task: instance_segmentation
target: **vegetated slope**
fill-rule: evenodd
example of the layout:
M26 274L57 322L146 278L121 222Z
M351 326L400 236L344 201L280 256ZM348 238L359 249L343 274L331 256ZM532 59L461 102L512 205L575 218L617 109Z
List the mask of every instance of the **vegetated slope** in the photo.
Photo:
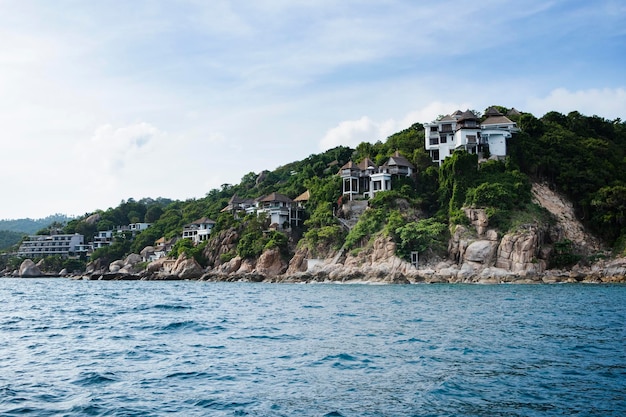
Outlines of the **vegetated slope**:
M64 224L72 218L62 214L55 214L39 219L32 219L28 218L16 219L8 219L0 220L0 231L4 230L14 232L26 234L33 234L42 229L54 223Z
M0 230L0 250L3 250L9 248L14 245L20 242L24 235L25 234L17 232L2 230Z
M213 238L217 239L221 231L234 230L237 238L231 242L229 251L222 254L225 260L238 254L253 258L269 245L278 245L283 252L287 244L292 251L299 240L311 248L339 248L347 242L350 249L359 250L375 233L385 233L397 242L401 256L411 248L437 247L445 251L449 225L467 222L462 206L485 208L491 224L505 232L533 218L545 215L531 200L531 183L545 183L573 201L570 220L578 219L608 245L623 251L626 246L626 126L619 120L609 121L596 116L587 117L574 112L567 115L551 112L539 119L530 114L514 117L522 131L511 139L507 163L491 161L478 167L476 156L459 153L448 159L441 168L434 166L424 148L424 127L418 123L381 141L373 143L363 142L355 148L339 147L260 173L251 172L244 175L239 184L225 184L219 189L210 190L204 198L181 201L160 200L124 201L118 207L100 211L87 223L87 216L69 223L65 232L92 235L96 231L138 221L150 222L154 225L130 241L120 241L95 253L94 258L120 259L130 252L138 253L161 237L168 239L180 236L183 226L202 217L209 217L216 221ZM395 180L392 191L380 193L371 203L372 208L348 235L334 215L341 192L341 180L337 173L342 165L351 160L357 163L367 157L380 165L397 150L416 166L417 175L411 179ZM222 212L232 197L255 198L275 192L294 198L307 189L311 192L303 226L288 241L275 234L264 233L264 224L250 219L235 219L229 212ZM174 253L191 250L181 245ZM193 252L202 255L202 247ZM568 235L578 240L579 234Z

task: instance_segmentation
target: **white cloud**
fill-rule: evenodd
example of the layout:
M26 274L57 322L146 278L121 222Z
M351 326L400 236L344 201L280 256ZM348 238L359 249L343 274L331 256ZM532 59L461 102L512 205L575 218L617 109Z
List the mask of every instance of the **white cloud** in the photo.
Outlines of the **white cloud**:
M340 122L337 126L328 130L320 142L321 149L329 149L340 145L352 147L356 147L360 142L375 142L383 139L393 132L393 126L396 124L392 121L378 122L373 121L368 117L364 116L357 120L348 120Z
M342 121L336 126L328 130L324 136L320 141L320 148L324 150L332 148L340 145L352 147L355 147L362 142L368 142L373 143L379 140L384 142L388 136L408 127L417 122L425 123L434 120L437 116L451 113L458 109L463 110L473 108L467 103L457 103L436 101L428 104L420 109L408 112L403 118L398 120L394 119L389 119L381 121L374 121L370 117L364 116L358 119Z
M141 159L146 156L158 145L153 142L166 135L150 124L143 122L120 128L115 128L109 124L98 127L90 141L78 143L76 151L81 158L98 171L99 175L107 175L120 176L128 164L140 163Z
M545 97L533 98L528 99L526 106L528 111L539 117L550 111L556 111L566 114L572 111L578 111L587 116L596 115L609 119L620 118L625 118L626 114L626 88L617 88L592 89L571 91L565 88L561 88L553 90Z

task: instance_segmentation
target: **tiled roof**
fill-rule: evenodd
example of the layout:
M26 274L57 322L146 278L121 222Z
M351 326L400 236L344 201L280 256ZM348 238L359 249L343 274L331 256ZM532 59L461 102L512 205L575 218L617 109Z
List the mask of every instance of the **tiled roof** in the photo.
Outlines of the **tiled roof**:
M386 165L391 166L405 166L409 167L413 169L414 165L410 162L403 156L399 154L399 151L396 151L389 159Z
M354 162L350 160L340 168L340 170L356 168L356 164L352 163Z
M505 116L502 115L498 116L493 116L489 117L484 121L480 124L485 125L489 125L510 124L515 124Z
M261 202L271 202L275 201L284 202L293 202L293 200L286 196L275 192L272 193L259 199L258 201Z
M370 158L366 157L357 165L360 170L364 171L368 169L370 167L376 168L377 167L376 165Z
M304 201L308 201L310 198L310 192L311 191L307 190L306 191L294 199L295 202Z
M468 120L477 119L477 117L472 111L468 110L464 112L463 112L459 119L458 120L459 122L464 120Z
M485 112L485 116L489 117L494 116L502 116L503 114L496 109L496 108L492 106Z

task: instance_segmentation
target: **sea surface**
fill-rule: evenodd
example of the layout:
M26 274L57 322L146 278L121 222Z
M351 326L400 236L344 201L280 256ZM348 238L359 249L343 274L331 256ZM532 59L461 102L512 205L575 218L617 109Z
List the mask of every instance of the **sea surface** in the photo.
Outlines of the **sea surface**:
M10 416L426 416L626 416L626 285L294 285L242 283L73 281L60 279L0 279L0 416Z

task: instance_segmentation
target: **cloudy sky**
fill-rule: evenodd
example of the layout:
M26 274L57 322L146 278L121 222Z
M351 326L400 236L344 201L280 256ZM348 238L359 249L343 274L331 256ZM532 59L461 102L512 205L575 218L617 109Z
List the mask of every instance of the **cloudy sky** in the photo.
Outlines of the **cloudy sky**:
M623 0L427 1L403 0L166 0L0 0L0 185L0 219L45 216L55 213L76 215L117 206L122 199L150 197L197 198L225 183L237 183L247 173L270 169L338 145L356 146L360 142L381 140L415 122L426 122L460 108L483 110L494 103L541 115L551 110L626 119L626 4Z

